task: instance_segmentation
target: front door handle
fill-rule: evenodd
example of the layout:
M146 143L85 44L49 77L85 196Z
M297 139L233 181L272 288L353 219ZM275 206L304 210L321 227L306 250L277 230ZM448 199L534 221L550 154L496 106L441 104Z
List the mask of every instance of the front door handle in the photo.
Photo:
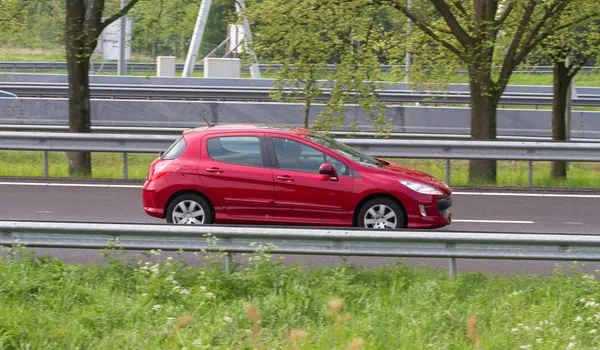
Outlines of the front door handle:
M224 171L217 167L210 167L212 168L207 168L206 171L210 173L221 173Z
M294 181L294 180L291 176L287 175L280 175L276 177L278 178L277 179L284 181Z

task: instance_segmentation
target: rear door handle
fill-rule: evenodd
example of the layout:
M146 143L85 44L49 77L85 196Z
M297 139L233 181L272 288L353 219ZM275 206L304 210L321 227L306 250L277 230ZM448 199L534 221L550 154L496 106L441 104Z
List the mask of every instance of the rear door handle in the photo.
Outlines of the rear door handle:
M210 167L212 168L207 168L206 171L210 173L221 173L224 171L217 167Z
M291 176L287 175L279 175L281 176L277 176L277 179L284 181L294 181L294 180Z

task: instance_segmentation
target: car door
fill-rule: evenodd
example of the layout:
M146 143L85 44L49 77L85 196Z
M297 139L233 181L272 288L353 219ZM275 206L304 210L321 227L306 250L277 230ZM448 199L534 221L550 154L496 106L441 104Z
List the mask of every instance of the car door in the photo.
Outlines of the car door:
M353 208L351 206L353 193L354 179L351 175L352 171L347 163L321 151L298 138L276 137L267 137L267 143L273 166L273 178L275 186L275 215L277 219L292 223L305 224L340 225L352 225ZM331 163L338 172L338 180L333 180L327 175L319 174L319 168L325 162Z
M214 198L215 204L221 206L225 215L221 218L227 221L228 218L256 221L268 220L273 216L274 206L274 188L272 172L270 166L264 138L262 134L213 134L205 137L202 157L198 171L202 181L209 190Z

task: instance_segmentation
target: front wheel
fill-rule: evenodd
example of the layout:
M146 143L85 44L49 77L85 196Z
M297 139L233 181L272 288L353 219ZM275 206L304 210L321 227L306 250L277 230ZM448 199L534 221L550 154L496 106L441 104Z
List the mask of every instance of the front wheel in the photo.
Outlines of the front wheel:
M405 228L406 226L404 209L394 201L388 198L374 198L363 204L358 214L357 222L357 226L370 229L388 229Z
M167 209L167 216L166 218L168 223L181 224L193 224L200 225L213 223L212 214L210 207L206 201L201 197L195 194L185 194L177 197L171 202Z

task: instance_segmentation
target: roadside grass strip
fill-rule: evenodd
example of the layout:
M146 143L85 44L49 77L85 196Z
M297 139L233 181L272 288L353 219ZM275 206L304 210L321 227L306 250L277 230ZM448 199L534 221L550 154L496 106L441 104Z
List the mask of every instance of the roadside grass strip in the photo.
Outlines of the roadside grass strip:
M573 162L569 164L567 180L554 180L550 178L550 162L533 162L533 187L542 187L571 188L600 188L600 164L596 163ZM43 177L43 152L15 151L0 151L0 176L33 177ZM92 178L99 179L123 179L122 153L92 153ZM524 161L498 161L498 169L497 186L517 186L526 187L528 183L528 163ZM445 160L405 159L392 159L417 170L423 171L445 181ZM128 154L128 179L144 179L147 174L149 165L158 155L154 154ZM48 152L49 177L58 178L68 178L68 159L64 152ZM468 182L468 160L451 160L451 186L475 186L484 184Z
M300 266L287 266L260 247L255 254L246 255L244 264L236 265L231 275L225 273L222 256L197 254L198 262L192 267L179 258L165 257L161 251L151 251L129 261L115 248L102 251L105 263L82 265L64 263L49 256L39 257L22 247L13 247L12 252L5 247L0 259L0 349L394 349L594 349L600 346L598 331L600 324L600 284L593 274L584 273L580 263L564 270L557 267L551 276L504 276L479 273L459 273L455 280L450 280L445 272L426 267L413 268L399 264L367 269L344 264L336 267L305 268Z

